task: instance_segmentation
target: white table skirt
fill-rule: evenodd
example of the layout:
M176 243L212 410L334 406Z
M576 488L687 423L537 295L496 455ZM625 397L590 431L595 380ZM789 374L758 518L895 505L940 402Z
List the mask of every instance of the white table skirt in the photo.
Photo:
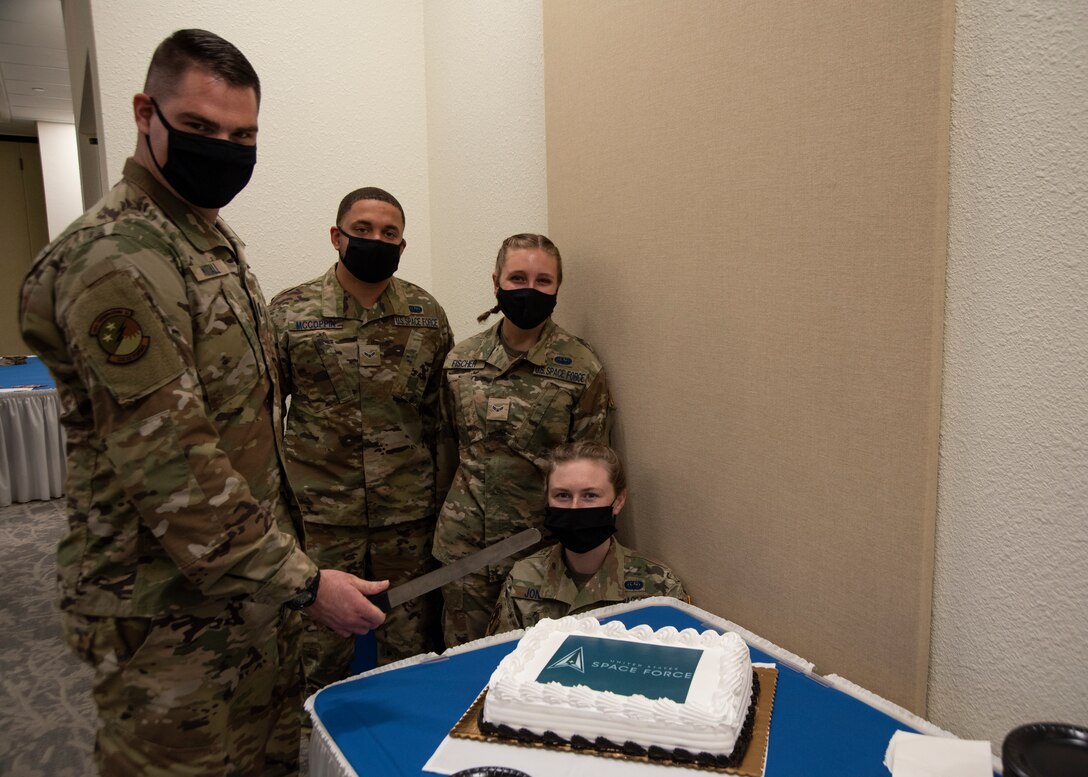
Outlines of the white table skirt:
M59 420L59 403L56 389L0 392L0 507L13 503L56 498L64 494L66 471L65 461L66 451L63 429Z

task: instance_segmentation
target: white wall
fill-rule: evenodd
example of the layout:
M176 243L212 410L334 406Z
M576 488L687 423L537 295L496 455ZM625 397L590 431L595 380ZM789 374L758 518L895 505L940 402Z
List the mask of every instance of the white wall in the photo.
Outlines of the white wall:
M432 227L434 249L433 278L458 340L482 329L475 317L495 304L490 278L498 248L505 237L521 232L547 233L542 9L540 0L476 0L470 3L437 2L425 3L427 86Z
M141 89L154 46L178 28L197 27L212 30L238 46L253 64L262 81L258 162L251 184L222 213L247 244L247 256L267 295L324 272L336 259L327 235L342 196L356 188L373 184L391 191L406 210L408 248L402 259L400 275L426 287L432 286L423 6L419 0L391 3L374 0L316 0L306 3L246 1L233 3L193 0L149 3L142 0L92 1L109 181L116 181L136 141L131 105L132 95Z
M930 719L962 736L989 739L997 749L1008 730L1025 721L1058 720L1088 724L1088 168L1088 5L1080 0L987 0L957 3L953 88L950 229L945 337L945 364L929 704Z
M39 143L49 239L55 238L74 220L80 216L84 210L80 178L75 127L71 124L48 122L36 122Z
M408 243L399 274L433 291L447 309L458 339L476 331L475 315L493 303L489 277L496 250L504 237L519 231L544 231L547 222L543 106L543 50L540 0L484 0L472 3L322 0L305 4L247 1L230 5L202 0L148 4L139 0L92 1L109 180L116 180L135 142L130 96L141 88L149 57L158 42L179 27L205 27L232 41L248 56L261 78L263 95L258 165L252 183L222 214L247 242L249 258L267 295L322 272L336 258L326 236L341 197L358 186L379 185L396 195L406 210Z

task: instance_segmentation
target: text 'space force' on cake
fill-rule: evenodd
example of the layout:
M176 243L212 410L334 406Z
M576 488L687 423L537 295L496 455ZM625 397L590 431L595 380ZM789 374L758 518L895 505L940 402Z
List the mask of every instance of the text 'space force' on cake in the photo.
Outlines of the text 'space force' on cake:
M666 627L656 631L644 625L629 630L617 620L603 625L593 618L573 616L555 620L545 619L526 632L513 652L506 656L492 674L478 721L484 734L555 744L566 743L577 749L604 750L718 767L739 765L751 736L758 688L747 647L737 634Z

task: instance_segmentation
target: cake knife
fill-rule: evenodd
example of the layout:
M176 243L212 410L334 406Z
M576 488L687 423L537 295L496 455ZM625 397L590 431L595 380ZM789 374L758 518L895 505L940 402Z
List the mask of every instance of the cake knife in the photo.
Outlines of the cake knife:
M431 572L423 575L367 598L384 613L404 602L415 598L529 547L541 539L540 531L536 528L530 528Z

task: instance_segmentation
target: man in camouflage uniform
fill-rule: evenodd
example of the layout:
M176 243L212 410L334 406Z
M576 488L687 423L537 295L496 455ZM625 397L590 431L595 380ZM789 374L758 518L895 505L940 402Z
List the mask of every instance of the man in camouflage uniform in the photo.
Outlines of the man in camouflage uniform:
M398 201L386 191L374 187L355 190L342 200L330 238L339 260L320 277L276 295L269 307L278 329L278 345L286 392L292 395L286 429L286 462L288 477L303 509L309 553L316 563L401 583L435 568L430 552L441 487L436 478L440 370L453 341L446 314L436 300L419 286L393 276L404 248L404 213ZM412 600L392 609L377 636L379 661L385 663L435 649L439 610L437 594ZM355 642L317 624L307 624L303 643L308 685L312 691L349 675Z
M285 489L280 460L280 398L270 321L259 289L243 258L241 242L216 214L248 181L255 155L260 82L246 58L227 41L203 30L181 30L163 42L153 57L143 92L133 98L139 142L119 184L41 253L24 283L21 304L22 335L47 363L59 386L68 444L68 534L60 544L57 561L66 636L72 649L95 669L94 696L99 711L95 759L102 775L273 775L297 773L302 684L299 609L343 632L364 632L382 622L382 614L363 596L385 588L330 569L319 572L298 545L302 525Z
M578 580L563 560L563 547L556 544L515 563L502 588L494 615L488 627L488 635L533 626L543 618L555 619L609 605L656 596L665 596L690 601L681 583L668 567L651 559L641 556L612 539L611 544L600 568L586 580Z
M513 354L505 347L499 330L503 321L457 345L446 359L443 408L448 427L457 441L459 462L436 526L434 556L446 564L530 527L541 527L546 499L543 473L549 452L557 445L574 439L608 443L612 402L602 364L588 345L547 319L537 344L523 354ZM507 559L443 587L443 628L447 647L484 637L502 584L514 561Z

